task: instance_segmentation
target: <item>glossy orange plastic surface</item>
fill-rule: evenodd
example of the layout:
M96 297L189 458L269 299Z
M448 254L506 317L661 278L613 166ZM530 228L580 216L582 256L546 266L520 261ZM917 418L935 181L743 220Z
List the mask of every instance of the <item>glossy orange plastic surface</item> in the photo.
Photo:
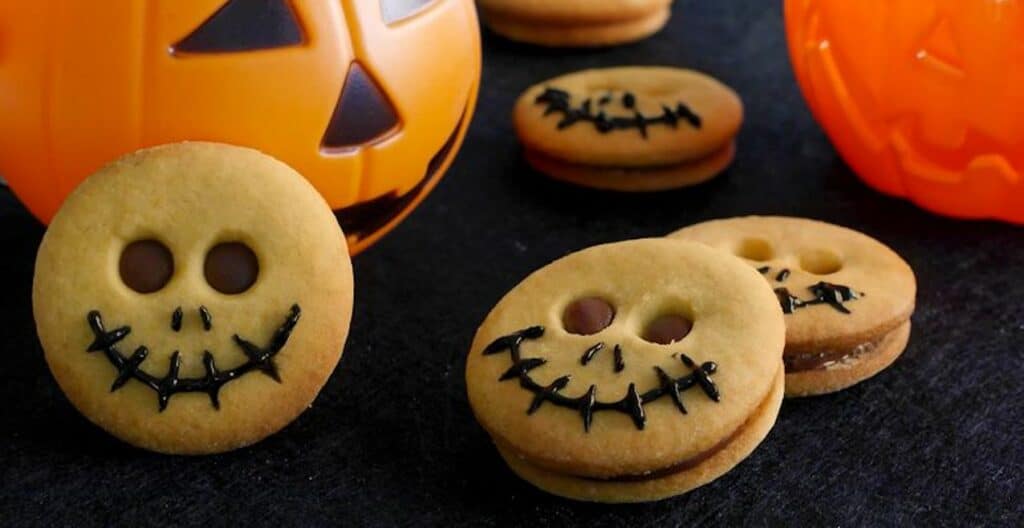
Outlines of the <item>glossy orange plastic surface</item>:
M871 186L890 195L903 196L934 212L963 218L997 218L1018 223L1024 222L1024 0L785 0L785 16L791 60L805 99L845 160Z
M292 165L317 187L337 213L355 253L369 245L403 218L434 187L459 148L475 105L481 67L478 23L473 0L64 0L59 2L0 1L0 173L30 210L46 223L77 183L104 164L138 148L185 140L217 141L257 148ZM345 135L342 129L374 116L379 118L372 129ZM331 128L334 136L361 142L339 146L326 132Z

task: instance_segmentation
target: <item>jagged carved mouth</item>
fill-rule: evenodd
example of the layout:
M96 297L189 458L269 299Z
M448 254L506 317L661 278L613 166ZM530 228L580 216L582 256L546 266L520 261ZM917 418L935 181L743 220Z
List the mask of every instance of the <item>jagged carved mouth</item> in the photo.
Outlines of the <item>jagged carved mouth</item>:
M135 380L149 387L156 393L160 413L166 409L171 398L175 394L192 392L207 394L214 409L220 409L219 392L224 385L253 371L259 371L278 382L282 383L274 358L286 345L300 317L301 310L297 303L290 308L289 313L265 346L261 347L235 334L231 340L247 356L247 361L229 370L218 370L213 354L208 350L203 353L204 376L195 378L184 378L179 375L181 363L180 352L174 351L170 359L167 373L162 377L155 376L141 368L149 353L149 348L140 345L129 357L124 356L115 346L131 333L131 326L122 326L110 331L106 331L101 313L95 309L87 315L87 321L95 339L87 348L87 352L103 352L108 361L118 370L110 389L114 393L131 380Z
M429 185L441 175L441 168L454 154L454 148L460 134L466 128L470 103L467 101L460 118L447 139L441 146L428 163L422 178L413 188L400 195L395 191L355 205L335 210L335 214L345 234L352 239L361 240L375 233L404 211L424 193Z

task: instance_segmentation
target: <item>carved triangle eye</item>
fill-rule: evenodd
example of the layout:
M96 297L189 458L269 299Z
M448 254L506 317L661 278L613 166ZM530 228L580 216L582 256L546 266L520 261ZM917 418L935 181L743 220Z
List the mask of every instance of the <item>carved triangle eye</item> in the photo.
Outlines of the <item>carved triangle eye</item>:
M420 12L428 5L437 0L380 0L381 12L385 24L390 24L410 17Z
M200 53L221 53L269 49L297 45L303 43L303 32L294 12L289 4L288 0L229 0L223 6L191 33L172 47L173 52Z
M389 135L400 126L400 122L396 111L378 84L358 62L354 62L350 69L337 104L322 141L323 148L330 150L346 150L379 140Z
M926 36L918 53L918 60L925 60L926 64L931 61L937 61L938 64L961 75L963 70L962 50L956 38L956 34L953 27L948 19L941 19Z

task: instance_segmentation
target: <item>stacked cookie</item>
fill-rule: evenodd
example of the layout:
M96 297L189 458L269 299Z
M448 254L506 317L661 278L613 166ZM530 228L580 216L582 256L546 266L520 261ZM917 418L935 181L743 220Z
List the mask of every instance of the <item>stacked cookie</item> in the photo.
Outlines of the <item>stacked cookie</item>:
M554 178L581 186L620 191L655 191L695 185L718 175L732 162L735 152L735 137L742 123L743 107L739 97L728 87L707 75L691 70L663 67L621 67L577 72L549 80L529 88L516 102L513 118L518 137L524 146L526 159L537 170Z
M595 247L567 256L530 275L499 302L479 329L466 362L467 393L475 414L512 471L547 492L575 499L602 502L641 502L678 495L720 477L753 452L773 426L783 398L833 392L873 376L894 361L907 345L916 290L914 274L901 258L879 242L848 229L802 218L752 217L708 222L686 228L665 239L637 240Z
M575 499L605 502L634 502L655 500L683 493L721 476L749 455L773 427L783 396L785 326L776 299L759 273L735 257L698 244L665 239L646 239L594 247L568 256L532 274L502 299L479 329L468 356L466 374L468 397L477 417L514 473L546 491Z
M493 31L513 40L554 47L593 47L620 44L639 40L654 34L664 26L670 17L671 0L560 0L555 2L540 0L479 0L479 6L484 20Z
M743 258L762 273L777 296L787 324L787 341L785 351L787 397L823 394L843 389L873 376L890 365L905 349L910 333L910 317L915 308L916 282L913 271L901 257L881 243L863 234L838 226L801 218L755 216L711 221L689 227L672 234L673 238L704 243Z

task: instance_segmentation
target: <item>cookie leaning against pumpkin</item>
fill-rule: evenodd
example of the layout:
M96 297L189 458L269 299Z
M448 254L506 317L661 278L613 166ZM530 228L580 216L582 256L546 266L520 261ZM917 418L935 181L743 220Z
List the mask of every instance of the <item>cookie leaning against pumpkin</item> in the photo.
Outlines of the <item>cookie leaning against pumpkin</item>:
M479 4L483 19L494 32L512 40L553 47L597 47L627 43L643 39L662 29L671 16L671 0L480 0Z
M528 89L516 102L513 118L517 135L524 146L526 159L535 169L554 178L578 185L617 191L656 191L694 185L715 177L731 164L735 153L735 138L743 119L743 103L733 90L711 77L696 71L664 67L622 67L577 72L546 81Z
M49 368L72 404L92 422L130 444L163 453L198 454L221 452L251 444L281 429L308 408L338 363L348 331L353 299L352 270L345 239L327 203L303 177L284 164L254 150L207 143L182 143L139 151L109 165L79 184L53 219L38 250L33 289L33 307L38 332Z
M783 397L785 325L774 295L761 276L739 259L699 244L663 239L645 239L598 246L569 255L530 275L499 302L478 330L467 359L466 376L468 396L475 415L512 471L543 490L574 499L603 502L643 502L675 496L710 482L733 468L757 447L774 424Z
M787 330L786 357L786 396L807 396L835 392L870 378L891 365L904 351L910 335L910 318L915 308L916 280L912 269L899 255L881 243L861 233L839 226L802 218L752 216L710 221L688 227L671 234L672 238L700 242L743 257L761 272L774 289L785 315Z

